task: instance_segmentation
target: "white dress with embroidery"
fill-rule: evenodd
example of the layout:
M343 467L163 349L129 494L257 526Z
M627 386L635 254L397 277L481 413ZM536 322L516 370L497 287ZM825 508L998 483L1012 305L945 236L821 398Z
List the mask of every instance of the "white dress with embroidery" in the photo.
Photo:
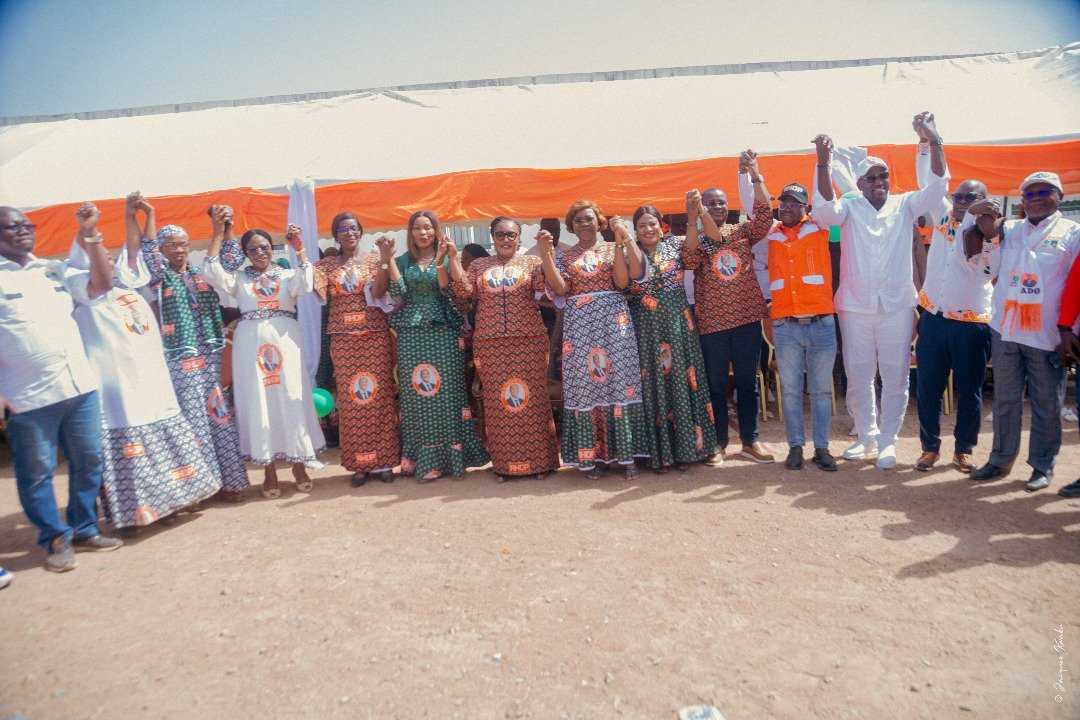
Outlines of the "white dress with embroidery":
M321 467L315 456L325 449L325 442L313 404L311 383L302 363L300 326L296 319L296 298L313 290L313 271L311 263L303 263L296 269L283 269L274 264L263 274L248 266L234 272L226 272L216 258L207 258L202 269L203 276L221 295L234 298L242 315L233 337L233 390L241 450L246 460L259 465L267 465L275 461L302 463L310 467Z

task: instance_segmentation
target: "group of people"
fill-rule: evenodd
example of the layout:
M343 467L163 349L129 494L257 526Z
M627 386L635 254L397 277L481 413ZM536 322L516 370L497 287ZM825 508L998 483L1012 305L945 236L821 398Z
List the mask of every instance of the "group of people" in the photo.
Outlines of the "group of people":
M1063 187L1054 173L1034 173L1020 184L1025 218L1006 221L980 181L967 180L947 199L949 175L934 117L924 112L914 118L920 189L890 195L889 168L871 156L854 167L852 191L837 198L832 143L824 134L814 139L817 163L813 193L794 182L780 190L776 214L753 150L739 156L739 187L752 201L746 222L728 224L727 196L717 188L686 192L686 236L669 233L659 209L642 204L628 224L585 199L571 204L564 220L577 243L564 245L543 224L533 252L521 253L521 223L503 215L489 225L494 254L465 262L430 210L409 216L403 255L388 235L378 236L370 253L361 251L362 223L354 213L340 212L330 224L338 252L311 263L295 225L285 231L298 262L288 269L273 262L271 235L255 228L235 239L229 206L210 206L213 237L201 268L189 265L189 235L174 224L157 229L153 207L137 192L126 200L126 244L114 261L104 249L93 204L79 207L77 239L66 262L36 259L34 227L16 208L0 208L0 393L22 507L38 529L50 571L73 569L75 549L112 550L123 543L98 531L96 500L117 529L144 525L219 493L234 502L248 485L246 462L264 467L263 496L280 496L275 462L289 462L298 492L307 492L325 442L301 353L296 299L313 291L324 305L342 462L357 487L372 479L393 482L395 467L425 483L490 463L498 480L544 476L568 463L593 480L610 468L632 478L640 465L661 473L697 462L720 466L729 443L728 388L734 386L741 456L762 463L776 460L759 438L757 375L765 322L774 341L791 470L804 466L804 388L809 396L814 465L828 472L838 468L829 448L832 372L839 346L848 380L847 403L858 437L842 456L892 469L906 408L912 337L916 338L922 471L939 460L941 400L951 373L958 398L953 464L979 482L1005 476L1018 453L1023 386L1033 398L1029 491L1048 487L1060 443L1066 360L1080 356L1075 324L1080 310L1080 227L1058 213ZM982 386L991 356L995 372L994 448L981 469L971 461L981 421ZM925 212L942 218L932 229L925 284L916 294L910 249L912 227ZM559 309L562 404L553 408L550 384L553 349L541 310L549 302ZM70 491L66 522L60 518L51 482L59 443L69 461ZM839 289L833 292L829 226L841 228ZM230 341L218 307L226 297L241 314ZM768 269L768 304L755 273L755 246ZM222 362L231 341L231 369L223 379ZM1059 491L1080 496L1080 480ZM880 411L874 388L881 376Z

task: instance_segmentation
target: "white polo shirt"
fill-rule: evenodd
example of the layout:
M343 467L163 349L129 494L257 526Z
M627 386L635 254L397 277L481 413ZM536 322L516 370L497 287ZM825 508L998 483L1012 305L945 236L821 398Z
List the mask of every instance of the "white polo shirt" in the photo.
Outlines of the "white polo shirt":
M33 257L24 267L0 255L0 395L13 405L18 413L40 408L96 390L99 384L85 353L79 330L72 317L73 303L71 293L78 283L88 282L88 272L75 269L60 261L47 261Z
M920 306L932 313L940 313L947 318L969 322L985 323L989 321L993 288L992 278L984 271L984 255L995 250L998 244L997 240L984 244L984 252L968 260L965 254L963 236L960 231L961 223L953 219L951 203L943 199L934 216L936 220L927 258L926 278L918 296Z
M912 227L919 215L938 209L948 187L949 176L947 168L943 177L931 174L926 186L917 191L889 196L881 209L876 209L863 195L826 201L820 194L815 181L811 217L820 226L838 225L842 227L839 287L834 299L836 310L872 314L881 311L888 313L914 308L916 300L912 268Z

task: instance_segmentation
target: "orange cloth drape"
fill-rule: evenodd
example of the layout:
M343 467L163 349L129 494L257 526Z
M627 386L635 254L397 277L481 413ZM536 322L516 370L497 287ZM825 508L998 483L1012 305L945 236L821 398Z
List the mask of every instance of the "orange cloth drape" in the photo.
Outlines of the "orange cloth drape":
M455 222L488 218L502 214L522 218L561 217L570 203L581 198L593 199L609 214L629 215L641 204L649 202L665 212L682 212L686 189L716 186L726 191L733 207L738 205L736 157L724 157L664 164L555 169L506 168L475 170L412 178L321 186L315 190L320 234L328 234L331 217L345 209L358 214L366 230L401 228L414 209L432 209L444 221ZM1036 169L1058 172L1068 194L1080 193L1080 140L1032 144L945 146L954 186L966 178L982 179L992 195L1016 195L1019 182ZM288 196L243 188L188 195L150 198L156 209L158 225L179 224L194 238L208 237L211 229L205 209L214 202L233 205L237 228L261 227L279 233L285 229ZM63 204L30 211L26 215L39 226L37 255L65 254L75 233L74 211L78 204ZM787 183L798 182L812 188L815 159L811 154L762 155L758 161L769 188L775 193ZM870 154L883 158L890 166L893 193L915 189L915 145L879 145L868 147ZM101 230L109 247L123 244L123 199L95 200L102 212Z

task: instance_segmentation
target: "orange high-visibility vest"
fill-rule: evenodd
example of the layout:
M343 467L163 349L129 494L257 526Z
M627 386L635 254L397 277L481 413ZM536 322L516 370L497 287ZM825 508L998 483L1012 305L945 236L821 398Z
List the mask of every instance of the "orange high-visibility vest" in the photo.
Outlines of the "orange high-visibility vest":
M772 302L770 311L773 318L826 314L832 314L834 310L828 229L821 229L809 219L805 220L794 228L786 228L778 221L763 241L768 242L768 265Z

